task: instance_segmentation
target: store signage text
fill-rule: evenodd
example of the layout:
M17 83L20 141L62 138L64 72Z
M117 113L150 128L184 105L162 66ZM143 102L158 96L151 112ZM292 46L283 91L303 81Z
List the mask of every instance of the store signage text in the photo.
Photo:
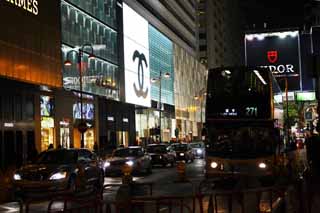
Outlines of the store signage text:
M284 64L286 65L281 64L279 65L270 65L262 66L260 67L267 68L274 74L278 74L291 73L295 73L294 65L290 64Z
M5 0L8 2L16 6L17 7L19 7L35 15L38 15L39 12L38 7L38 1L36 0Z

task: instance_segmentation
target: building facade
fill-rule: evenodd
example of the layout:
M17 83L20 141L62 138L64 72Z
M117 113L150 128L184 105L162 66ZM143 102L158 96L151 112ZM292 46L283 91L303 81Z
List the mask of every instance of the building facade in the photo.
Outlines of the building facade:
M43 93L43 89L49 87L57 89L62 88L62 82L60 46L61 41L60 36L60 16L59 1L40 1L34 0L32 5L28 4L24 1L0 1L0 11L2 18L0 22L4 29L0 36L0 74L1 88L0 97L1 101L0 114L0 168L5 169L11 166L19 166L32 158L36 150L41 150L42 143L41 142L42 135L41 126L41 97ZM45 113L49 117L53 116L53 112L49 106L49 111Z
M201 0L198 4L198 8L199 42L199 58L202 63L206 64L209 69L221 66L227 66L244 65L244 60L243 54L244 52L244 34L245 18L239 1L235 1L227 0L223 1L219 0Z
M205 93L206 89L206 68L197 61L198 41L197 32L196 1L169 1L150 1L138 1L124 1L125 4L134 11L146 21L148 25L148 44L150 60L149 65L150 72L151 86L151 106L136 106L136 123L137 139L141 142L147 142L160 140L166 142L172 140L198 137L201 120L201 102L205 99L202 96L201 100L195 100L195 96L199 96L200 93ZM186 79L191 76L193 79Z

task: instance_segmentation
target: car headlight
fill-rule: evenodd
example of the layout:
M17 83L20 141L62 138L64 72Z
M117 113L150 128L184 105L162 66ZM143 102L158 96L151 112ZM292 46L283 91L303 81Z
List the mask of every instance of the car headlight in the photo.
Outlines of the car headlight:
M67 174L67 172L56 172L58 173L54 173L54 174L50 176L49 180L58 180L66 178Z
M180 153L180 156L184 156L184 153Z
M202 154L202 150L201 149L197 149L196 153L197 151L197 154Z
M106 161L103 166L105 167L103 168L109 167L110 166L110 162Z
M218 167L218 163L216 162L211 162L210 166L212 166L210 167L214 169Z
M16 180L22 180L21 175L16 173L15 175L14 173L13 179Z
M130 160L131 161L127 161L126 164L129 166L133 166L134 162Z
M264 163L262 162L261 163L260 162L258 166L260 167L258 168L264 169L268 166Z

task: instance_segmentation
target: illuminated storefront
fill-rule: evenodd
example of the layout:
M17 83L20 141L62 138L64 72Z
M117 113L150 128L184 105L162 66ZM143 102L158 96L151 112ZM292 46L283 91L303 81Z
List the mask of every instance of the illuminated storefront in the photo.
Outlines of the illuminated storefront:
M35 157L33 153L39 152L46 149L49 143L55 143L54 115L46 110L50 110L43 101L40 87L44 85L48 87L58 88L62 88L61 57L61 52L56 49L61 43L60 12L59 1L43 1L33 0L31 1L21 1L17 4L18 1L0 1L0 13L2 17L7 17L0 20L0 24L4 30L0 35L0 85L1 89L0 96L0 170L4 170L10 167L18 167ZM23 35L23 39L19 36Z
M95 141L95 137L94 122L93 124L94 118L94 104L89 102L82 103L82 107L83 115L81 119L81 105L78 101L77 103L73 104L73 113L74 129L73 127L74 133L73 131L74 139L73 137L74 143L74 147L78 148L82 147L80 145L81 132L77 128L82 118L85 121L88 129L85 131L84 136L84 148L93 149Z
M40 95L40 105L41 125L41 151L43 151L47 150L50 144L52 144L52 146L56 147L54 133L55 135L54 125L53 110L54 108L53 97L51 96Z

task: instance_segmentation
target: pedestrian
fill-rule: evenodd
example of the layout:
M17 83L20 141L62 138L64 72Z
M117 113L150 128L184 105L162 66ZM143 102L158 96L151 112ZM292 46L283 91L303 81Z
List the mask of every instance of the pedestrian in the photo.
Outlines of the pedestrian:
M48 147L48 150L55 148L54 147L52 143L50 143Z
M62 149L62 145L60 143L57 147L57 149Z
M97 153L98 153L98 146L97 142L95 142L93 148L94 152Z

